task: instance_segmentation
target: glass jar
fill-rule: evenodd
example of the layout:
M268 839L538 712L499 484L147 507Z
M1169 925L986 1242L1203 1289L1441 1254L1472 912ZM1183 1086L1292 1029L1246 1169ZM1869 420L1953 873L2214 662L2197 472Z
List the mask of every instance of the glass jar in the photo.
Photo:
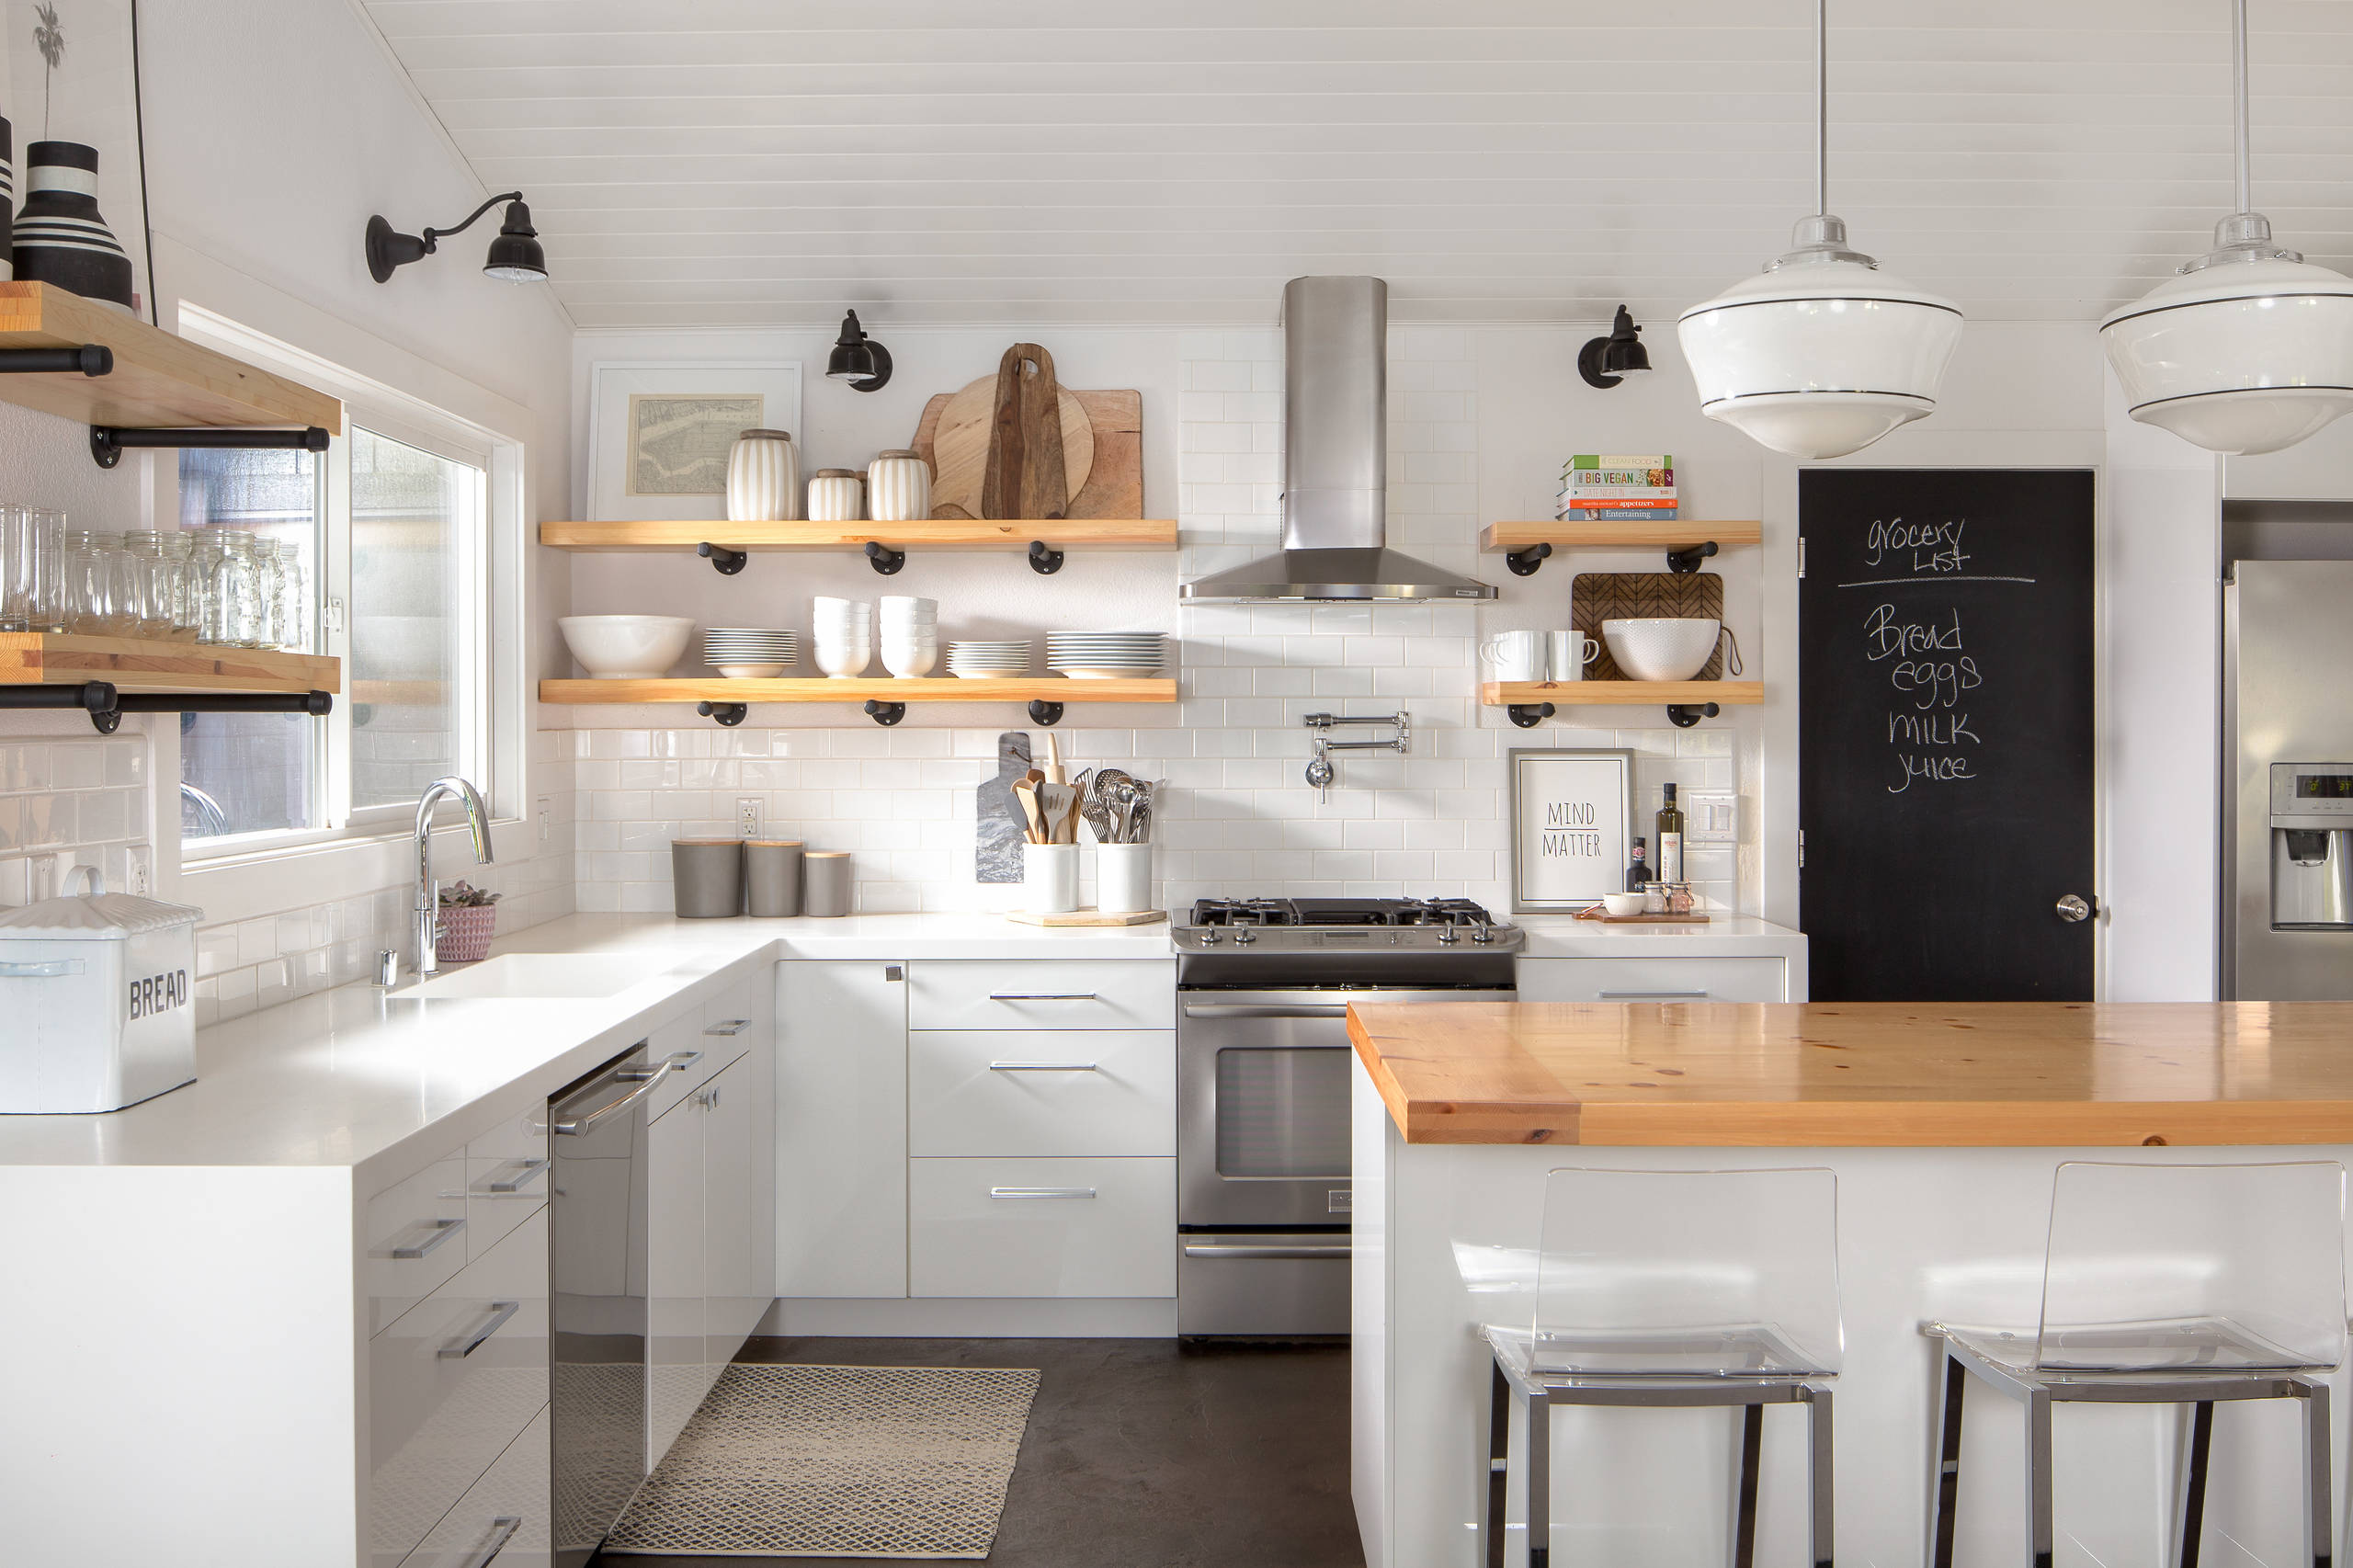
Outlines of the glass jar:
M189 568L188 578L192 597L191 607L196 628L196 640L200 645L216 642L212 577L222 556L216 529L207 527L191 530L188 535Z
M276 540L256 536L250 542L254 576L253 613L251 622L251 647L273 649L279 645L283 613L284 582Z
M119 536L93 530L74 530L66 536L64 568L64 626L70 633L98 636L118 634L115 556L119 552Z
M123 594L123 609L120 619L127 630L124 634L146 640L167 640L172 627L171 582L163 551L162 533L152 530L133 530L124 534L125 559L120 579Z
M170 628L167 636L175 642L196 641L200 631L203 597L201 579L195 554L196 538L186 530L161 531L159 540L165 575Z
M66 629L65 579L66 517L63 512L28 508L24 515L29 551L24 590L25 630L37 632L61 632Z
M284 597L278 629L278 646L286 651L305 653L313 651L306 580L296 542L281 540L278 549L278 563L284 585Z
M207 597L204 642L222 646L252 646L255 579L251 550L252 535L233 530L220 530L214 541L217 551L207 575Z

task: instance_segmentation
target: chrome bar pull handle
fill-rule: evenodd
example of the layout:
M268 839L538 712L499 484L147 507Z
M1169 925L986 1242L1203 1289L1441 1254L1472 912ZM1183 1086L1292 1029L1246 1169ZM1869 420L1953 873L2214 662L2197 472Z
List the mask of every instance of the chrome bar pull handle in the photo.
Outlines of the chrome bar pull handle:
M549 1129L557 1135L576 1136L585 1134L604 1121L631 1107L658 1090L665 1074L664 1066L651 1069L629 1069L617 1075L617 1081L637 1082L639 1086L629 1095L602 1107L585 1117L553 1121Z
M1094 1199L1098 1194L1094 1187L993 1187L988 1190L991 1199Z
M521 1188L549 1168L551 1162L544 1158L531 1158L517 1162L513 1175L486 1183L484 1190L492 1194L507 1195L519 1193Z
M436 1354L442 1359L461 1359L469 1357L494 1335L519 1312L519 1301L491 1301L489 1320L477 1331L470 1335L462 1335L442 1346Z
M1001 1061L989 1062L987 1070L995 1072L1099 1072L1098 1064L1092 1062L1071 1062Z
M410 1245L394 1247L390 1255L399 1260L414 1260L427 1256L462 1230L467 1222L464 1219L437 1219L428 1222L435 1228L424 1240Z
M702 1032L706 1036L733 1037L740 1034L751 1026L752 1020L748 1018L736 1018L720 1021L705 1028Z
M465 1560L460 1568L487 1568L517 1534L523 1522L519 1517L501 1516L493 1519L491 1532L473 1554Z
M1711 993L1702 990L1620 991L1601 991L1597 994L1597 999L1605 1001L1657 1000L1701 1000L1710 998Z
M663 1059L660 1067L683 1072L702 1058L704 1052L699 1050L674 1052Z
M1347 1004L1218 1004L1188 1002L1184 1007L1184 1017L1201 1019L1345 1018L1347 1009Z
M995 1001L1059 1001L1100 1000L1099 994L1095 993L1051 994L992 993L988 999Z

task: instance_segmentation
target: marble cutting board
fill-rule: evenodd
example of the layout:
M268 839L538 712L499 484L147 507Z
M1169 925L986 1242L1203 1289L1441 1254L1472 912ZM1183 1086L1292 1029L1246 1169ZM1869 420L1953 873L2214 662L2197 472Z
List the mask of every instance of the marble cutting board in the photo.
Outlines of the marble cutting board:
M986 884L1019 883L1025 880L1022 845L1026 839L1025 818L1011 790L1011 784L1028 773L1032 766L1029 735L1025 732L1006 732L999 734L996 774L977 786L976 797L975 881Z

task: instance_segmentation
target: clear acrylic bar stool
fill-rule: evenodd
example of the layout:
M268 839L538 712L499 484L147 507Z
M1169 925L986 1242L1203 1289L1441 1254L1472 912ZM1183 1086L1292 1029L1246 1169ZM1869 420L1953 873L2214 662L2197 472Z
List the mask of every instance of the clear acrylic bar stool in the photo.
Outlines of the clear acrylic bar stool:
M1828 1568L1833 1557L1832 1388L1844 1353L1837 1264L1836 1175L1825 1168L1635 1173L1564 1167L1547 1176L1534 1315L1529 1325L1482 1325L1494 1360L1484 1537L1486 1568L1502 1568L1511 1400L1526 1404L1528 1568L1549 1568L1551 1413L1558 1405L1741 1408L1744 1415L1732 1546L1733 1568L1752 1568L1764 1405L1804 1404L1809 1419L1811 1562Z
M2029 1331L1925 1324L1942 1347L1929 1492L1931 1568L1951 1568L1965 1390L1971 1375L2023 1403L2026 1419L2026 1560L2034 1568L2052 1562L2052 1406L2057 1403L2170 1403L2192 1406L2175 1502L2175 1563L2197 1568L2214 1402L2268 1399L2303 1401L2303 1562L2327 1568L2332 1556L2328 1385L2321 1376L2339 1364L2346 1325L2343 1268L2345 1170L2336 1162L2219 1165L2149 1165L2071 1161L2055 1172L2039 1326Z

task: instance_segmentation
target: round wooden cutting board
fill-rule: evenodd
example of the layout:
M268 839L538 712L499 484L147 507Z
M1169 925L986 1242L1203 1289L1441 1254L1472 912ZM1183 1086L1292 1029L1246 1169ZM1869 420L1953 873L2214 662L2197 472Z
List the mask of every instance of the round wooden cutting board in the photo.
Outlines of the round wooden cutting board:
M985 477L997 379L995 374L974 381L954 395L941 413L934 437L932 500L935 512L950 505L974 518L981 516L981 494ZM1062 390L1058 398L1066 485L1069 498L1075 499L1085 485L1095 462L1092 425L1085 409L1069 391Z

